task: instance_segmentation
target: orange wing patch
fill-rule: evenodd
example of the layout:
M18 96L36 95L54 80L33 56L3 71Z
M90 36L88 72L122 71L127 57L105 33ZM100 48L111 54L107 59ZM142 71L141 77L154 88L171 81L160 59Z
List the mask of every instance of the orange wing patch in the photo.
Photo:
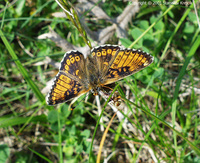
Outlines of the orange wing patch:
M62 72L60 72L56 77L53 85L52 86L51 90L48 96L47 97L47 101L48 105L53 105L64 102L69 100L86 92L88 91L86 90L84 90L78 81L73 80L68 77Z
M109 62L110 62L115 55L116 53L120 48L119 46L111 45L102 45L104 46L100 46L96 48L93 48L91 52L92 52L93 59L94 63L97 67L98 71L103 75L101 76L104 76L108 69Z
M108 71L105 77L105 84L108 84L114 82L132 74L146 67L153 62L153 57L149 54L138 50L126 49L122 49L117 53L113 62L108 70Z

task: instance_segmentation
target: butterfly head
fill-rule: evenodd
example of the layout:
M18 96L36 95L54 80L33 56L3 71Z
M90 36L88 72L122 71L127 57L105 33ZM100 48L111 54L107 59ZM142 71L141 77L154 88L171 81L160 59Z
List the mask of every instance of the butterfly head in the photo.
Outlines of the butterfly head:
M93 86L91 90L92 94L95 96L99 94L100 88L99 86Z

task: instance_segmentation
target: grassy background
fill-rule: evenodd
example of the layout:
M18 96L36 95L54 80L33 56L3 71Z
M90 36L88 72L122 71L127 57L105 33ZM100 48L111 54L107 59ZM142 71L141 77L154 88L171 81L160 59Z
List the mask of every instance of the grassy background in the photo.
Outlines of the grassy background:
M198 162L200 154L200 120L199 116L200 102L200 38L199 29L200 25L194 9L194 4L188 2L188 6L181 1L176 5L172 6L161 1L151 1L152 5L148 5L148 0L145 4L141 5L140 10L129 24L127 31L129 37L120 39L115 36L106 43L113 44L118 44L119 39L123 46L141 49L152 54L155 58L154 63L147 68L119 82L120 87L118 91L128 99L125 104L121 104L120 110L128 120L129 126L125 129L122 122L117 117L112 124L105 142L101 160L106 159L111 155L109 162L149 162L153 161L176 162ZM60 62L65 52L49 39L39 40L38 36L49 32L49 26L63 38L74 45L79 46L86 46L78 31L67 18L54 18L51 14L62 10L54 0L46 1L42 0L32 1L19 0L10 2L2 1L0 8L1 25L0 34L1 39L0 46L0 70L0 108L0 162L7 160L11 162L84 162L95 162L99 147L99 143L104 132L100 129L95 99L90 93L87 102L80 102L72 113L68 108L68 103L53 107L47 106L45 102L46 93L41 92L47 82L57 74L57 68L45 63L46 55L56 62ZM116 1L105 1L98 4L112 19L122 13L124 8L131 2ZM89 15L87 25L92 30L104 29L107 25L104 20L91 21ZM114 113L107 104L102 115L104 122L100 124L106 127ZM200 17L199 3L195 2ZM104 107L105 101L101 98L101 106ZM75 6L78 1L72 1Z

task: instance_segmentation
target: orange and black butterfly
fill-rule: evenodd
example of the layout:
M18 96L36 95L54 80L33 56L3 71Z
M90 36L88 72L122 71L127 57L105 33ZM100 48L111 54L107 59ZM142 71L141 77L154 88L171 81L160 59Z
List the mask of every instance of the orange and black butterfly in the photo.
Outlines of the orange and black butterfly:
M47 105L53 105L64 102L81 95L91 90L94 95L97 95L100 90L104 85L108 85L132 74L146 67L152 63L154 58L150 54L140 51L141 50L128 49L115 45L104 45L93 48L90 55L84 58L83 54L78 51L70 51L65 54L60 66L59 72L56 76L50 91L47 97Z

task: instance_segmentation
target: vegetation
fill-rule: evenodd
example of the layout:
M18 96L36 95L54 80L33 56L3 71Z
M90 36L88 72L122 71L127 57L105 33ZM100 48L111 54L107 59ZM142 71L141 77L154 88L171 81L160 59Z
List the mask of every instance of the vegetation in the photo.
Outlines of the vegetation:
M110 124L102 149L101 161L117 162L200 162L200 120L199 116L200 102L200 44L199 1L159 1L155 0L135 2L125 1L84 1L82 5L76 1L68 1L38 0L34 1L18 0L9 2L4 0L0 5L0 35L1 39L0 46L0 91L0 162L54 162L95 162L100 151L100 141L103 136L105 128ZM55 106L50 106L46 104L45 98L50 88L52 80L58 72L59 63L67 50L78 49L86 54L90 48L103 44L120 44L128 48L140 49L154 56L154 63L143 70L116 83L113 88L121 95L121 105L113 106L108 103L110 98L95 97L91 94L82 96L72 105L77 107L71 112L68 102ZM114 114L113 107L119 109L119 114L110 121ZM67 17L59 16L64 9Z

